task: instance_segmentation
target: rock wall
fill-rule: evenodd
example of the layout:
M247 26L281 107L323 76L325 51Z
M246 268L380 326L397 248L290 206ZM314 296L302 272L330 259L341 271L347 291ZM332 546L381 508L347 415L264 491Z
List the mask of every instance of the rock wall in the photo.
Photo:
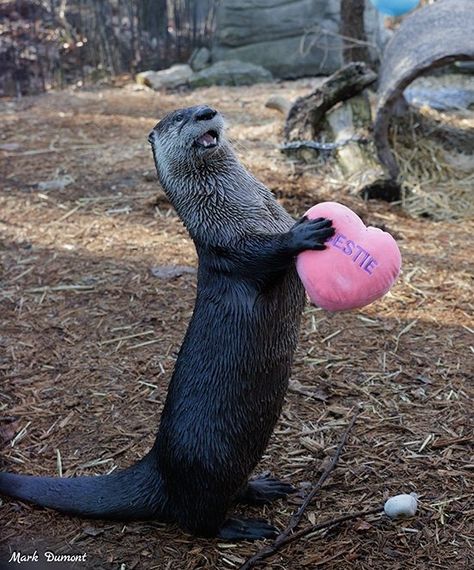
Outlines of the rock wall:
M214 61L238 59L260 65L271 71L275 77L290 78L322 74L331 74L342 65L342 42L338 36L340 20L340 0L221 0L217 15L216 35L212 55ZM379 33L379 17L372 5L367 1L365 23L369 41L376 41L376 37Z

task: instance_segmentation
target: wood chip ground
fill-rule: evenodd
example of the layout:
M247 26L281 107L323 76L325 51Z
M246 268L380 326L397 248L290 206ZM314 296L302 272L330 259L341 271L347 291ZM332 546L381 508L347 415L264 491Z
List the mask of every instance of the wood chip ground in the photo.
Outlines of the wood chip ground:
M360 200L326 168L290 164L279 152L282 117L263 105L275 90L292 99L311 90L310 82L302 82L239 88L213 88L167 95L130 88L68 91L0 103L0 179L0 385L2 469L39 475L96 475L126 467L142 456L152 444L173 366L193 307L196 274L185 270L165 279L153 275L152 268L197 265L192 243L154 180L152 158L146 136L159 117L173 108L206 102L223 111L230 126L230 135L243 162L278 195L284 205L297 217L317 201L334 200L346 203L371 224L383 227L394 234L403 254L403 273L389 296L359 311L331 315L313 307L307 307L293 373L293 389L289 391L281 419L258 471L268 470L302 488L317 479L357 407L362 409L338 466L306 513L305 524L380 505L390 495L414 491L420 495L420 510L414 519L394 522L379 514L300 539L262 566L274 569L400 570L467 569L473 567L474 526L472 428L474 358L472 219L435 221L411 217L398 206ZM236 569L260 546L252 543L232 544L194 538L171 526L155 523L112 523L71 518L4 498L0 507L2 562L10 550L52 550L58 553L87 553L86 569ZM263 509L247 509L247 515L264 516L282 529L302 498L298 495ZM42 186L38 183L66 179L67 185Z

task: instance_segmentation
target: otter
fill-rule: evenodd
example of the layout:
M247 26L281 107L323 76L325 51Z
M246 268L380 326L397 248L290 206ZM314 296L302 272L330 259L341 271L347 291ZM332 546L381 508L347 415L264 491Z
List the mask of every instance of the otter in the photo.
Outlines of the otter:
M0 493L67 513L92 518L124 520L152 519L175 523L192 534L229 540L252 540L275 536L276 528L261 519L226 518L234 502L261 504L283 497L295 490L291 485L268 476L248 480L263 454L281 411L288 384L305 298L304 290L295 268L295 255L306 249L323 250L324 242L335 233L330 220L302 218L296 223L265 186L250 174L239 161L226 137L222 115L206 105L172 111L156 125L149 136L159 181L194 242L199 259L195 307L174 368L154 445L147 455L129 468L104 476L62 478L0 473Z

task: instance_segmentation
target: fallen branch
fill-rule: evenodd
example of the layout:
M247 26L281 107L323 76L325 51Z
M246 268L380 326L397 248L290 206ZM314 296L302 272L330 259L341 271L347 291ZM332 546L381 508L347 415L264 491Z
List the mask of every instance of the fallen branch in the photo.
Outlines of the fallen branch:
M74 150L91 150L101 148L107 146L105 142L101 144L89 145L80 145L65 147L56 147L52 146L48 148L31 150L20 152L6 152L3 156L10 157L29 156L33 156L50 153L63 153L70 152Z
M288 112L284 132L285 140L308 138L315 139L319 130L321 122L325 115L336 103L347 100L361 92L376 80L377 75L362 62L357 62L346 65L327 79L323 84L308 95L297 99Z
M315 496L336 466L338 462L349 435L357 419L359 412L356 412L344 433L330 462L326 467L316 484L312 488L299 508L292 516L288 525L278 536L272 544L263 548L241 566L240 570L247 570L257 565L260 561L273 555L283 546L296 539L312 532L312 529L319 530L321 525L331 526L350 519L339 517L344 520L334 519L318 525L311 525L302 529L296 533L291 534L294 529L298 526L307 508Z
M364 143L367 142L364 138L357 136L351 136L351 137L334 142L329 142L325 143L312 140L301 140L288 142L279 146L279 148L282 152L293 151L304 149L309 149L324 152L330 152L339 148L352 142Z
M400 200L400 187L388 179L384 170L377 157L372 135L372 120L370 98L366 88L374 82L377 76L365 63L356 62L347 65L332 75L310 94L295 101L287 114L284 132L284 144L279 148L286 153L293 153L305 162L311 162L314 158L314 151L324 158L331 155L335 160L334 164L345 181L349 181L354 194L361 193L365 199L378 198L390 201Z
M357 412L353 417L349 425L343 435L334 455L318 481L308 494L296 513L292 517L288 526L280 536L284 534L289 535L292 530L298 525L305 511L315 496L329 476L336 466L341 455L349 435L357 419L359 412ZM279 538L274 542L278 542Z
M260 564L265 559L275 554L280 548L289 544L304 536L335 526L347 521L382 512L383 506L373 508L346 514L339 517L333 518L314 525L309 525L294 533L279 540L283 533L277 538L273 544L262 549L244 563L238 570L248 570Z
M385 172L378 160L370 132L371 128L371 112L369 98L365 92L353 97L327 113L326 118L327 129L331 134L335 144L342 143L335 151L334 155L341 172L345 179L350 181L355 193L362 192L369 192L368 198L381 198L384 190L392 189L393 183L386 179ZM393 190L395 200L400 199L400 189L397 185ZM379 195L374 191L380 188ZM361 144L363 140L366 144Z

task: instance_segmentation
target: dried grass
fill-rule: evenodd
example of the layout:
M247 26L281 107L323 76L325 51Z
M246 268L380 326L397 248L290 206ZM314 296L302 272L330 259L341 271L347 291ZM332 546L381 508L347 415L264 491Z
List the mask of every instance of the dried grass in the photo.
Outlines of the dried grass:
M395 121L392 137L392 147L400 169L403 191L402 203L404 210L413 216L424 216L438 221L471 218L474 214L474 153L474 112L465 112L461 115L436 112L430 109L423 109L419 112L413 112L409 120Z

